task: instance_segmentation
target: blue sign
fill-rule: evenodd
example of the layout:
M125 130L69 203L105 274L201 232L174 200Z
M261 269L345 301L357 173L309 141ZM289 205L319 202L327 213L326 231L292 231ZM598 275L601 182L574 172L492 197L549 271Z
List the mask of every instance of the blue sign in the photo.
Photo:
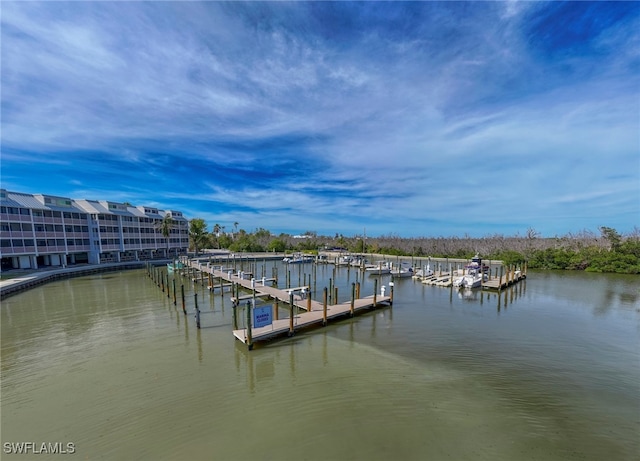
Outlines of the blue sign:
M253 311L253 327L258 328L272 324L272 306L264 306L262 307L255 307Z

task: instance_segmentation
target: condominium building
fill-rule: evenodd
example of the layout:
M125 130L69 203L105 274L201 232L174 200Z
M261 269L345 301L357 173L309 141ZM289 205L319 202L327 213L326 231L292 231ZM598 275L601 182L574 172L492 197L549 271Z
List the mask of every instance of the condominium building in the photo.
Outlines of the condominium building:
M83 263L99 264L110 262L136 261L171 258L186 253L189 245L188 221L180 211L159 209L147 206L132 206L128 204L109 201L80 200L43 194L27 194L0 189L0 253L2 269L19 268L37 268L47 266L64 266ZM171 217L173 225L168 239L163 236L159 225L167 214Z

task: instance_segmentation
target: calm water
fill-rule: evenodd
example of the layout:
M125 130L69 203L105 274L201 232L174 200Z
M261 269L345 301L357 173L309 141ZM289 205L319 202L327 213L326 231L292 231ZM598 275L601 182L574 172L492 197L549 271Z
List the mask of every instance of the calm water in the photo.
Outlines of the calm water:
M193 292L197 292L204 328L197 330L192 313L185 316L142 271L130 271L55 282L2 301L1 442L74 443L75 459L284 460L637 460L640 456L640 282L639 277L556 272L530 272L528 280L500 295L476 292L467 297L447 288L426 286L408 279L396 281L394 306L266 345L250 352L232 336L232 310L229 299L185 282L188 310L193 311ZM347 301L357 272L340 269L335 273L340 301ZM331 265L317 267L318 291L334 276ZM363 296L373 293L373 279L358 275ZM291 277L294 287L311 265L293 269ZM3 452L2 459L51 459L38 455L9 455Z

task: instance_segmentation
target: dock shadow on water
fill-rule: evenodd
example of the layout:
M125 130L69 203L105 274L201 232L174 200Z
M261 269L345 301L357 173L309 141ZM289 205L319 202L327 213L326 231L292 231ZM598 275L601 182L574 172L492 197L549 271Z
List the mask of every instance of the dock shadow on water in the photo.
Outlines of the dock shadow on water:
M210 293L200 285L185 281L187 315L140 271L133 271L54 282L14 296L2 302L2 442L73 442L77 459L205 460L301 459L314 460L422 460L426 459L489 460L624 460L637 458L640 373L637 362L639 311L631 278L576 276L567 290L563 274L533 273L524 287L498 294L477 292L467 297L455 291L405 280L397 284L393 308L374 311L250 350L232 337L230 294ZM193 293L198 293L204 329L196 329L193 316ZM41 454L14 455L3 453L2 459L44 459ZM341 289L351 282L339 280Z

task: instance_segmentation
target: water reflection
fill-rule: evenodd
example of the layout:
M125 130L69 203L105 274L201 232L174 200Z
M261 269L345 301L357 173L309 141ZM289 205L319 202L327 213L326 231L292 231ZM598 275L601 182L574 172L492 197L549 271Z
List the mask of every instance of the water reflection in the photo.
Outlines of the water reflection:
M2 436L17 440L75 438L81 458L128 459L254 459L268 452L273 459L293 460L301 456L310 459L549 459L634 459L639 447L637 437L639 400L637 284L626 278L552 276L540 281L534 273L528 280L500 292L473 290L470 294L405 280L397 282L394 307L372 311L249 350L230 333L233 314L227 294L209 292L199 284L185 283L185 316L179 296L177 306L149 279L133 272L104 279L97 277L54 283L10 298L2 305ZM362 296L372 292L373 282L353 271L318 266L316 276L302 268L300 278L322 286L336 273L339 292L347 297L351 282L362 282ZM202 329L195 328L195 292L202 312ZM289 436L302 428L310 428L303 438ZM239 441L238 434L251 434L251 442Z

